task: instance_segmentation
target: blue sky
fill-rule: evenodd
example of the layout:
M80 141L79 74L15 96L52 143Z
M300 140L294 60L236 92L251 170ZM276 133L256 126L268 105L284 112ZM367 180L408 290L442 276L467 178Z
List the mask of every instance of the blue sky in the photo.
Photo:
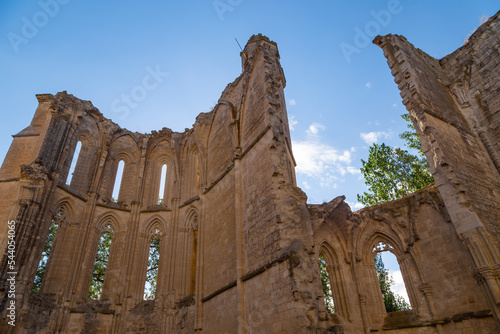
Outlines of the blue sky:
M308 194L310 203L319 203L343 194L356 209L356 194L367 190L359 173L360 159L367 159L369 143L375 141L397 146L404 145L397 137L406 127L400 116L405 110L381 49L369 42L377 34L397 33L406 36L409 41L432 56L440 58L461 46L472 31L479 26L481 18L493 15L498 9L497 1L325 1L192 0L188 1L113 1L44 0L1 2L0 7L0 92L2 120L0 127L0 157L4 157L11 142L11 136L29 125L37 105L35 94L64 91L91 102L107 117L132 131L147 132L165 127L178 131L191 127L197 114L211 110L225 87L241 73L240 51L234 39L238 39L243 46L252 34L262 33L278 43L287 82L285 91L297 166L298 185ZM144 79L151 72L158 74L144 90ZM138 98L126 104L122 96L136 92ZM356 52L345 55L356 47Z

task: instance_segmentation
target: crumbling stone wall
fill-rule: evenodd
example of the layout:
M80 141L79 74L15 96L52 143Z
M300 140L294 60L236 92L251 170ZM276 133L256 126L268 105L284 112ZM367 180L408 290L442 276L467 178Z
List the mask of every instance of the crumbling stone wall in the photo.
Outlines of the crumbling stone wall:
M213 111L199 115L192 128L178 134L166 128L146 134L130 132L107 119L91 104L66 93L36 95L39 103L31 125L16 135L0 171L0 221L16 221L16 327L8 325L7 243L7 225L0 223L0 296L1 332L6 333L247 333L499 333L498 224L499 203L498 144L498 88L498 14L479 29L464 48L438 62L398 36L377 37L376 41L384 50L420 137L437 184L399 200L352 213L342 196L321 205L306 205L307 196L296 186L293 155L283 90L286 84L276 43L261 35L251 37L242 56L242 74L225 89ZM372 260L379 250L389 250L398 257L411 302L412 311L386 313ZM103 230L113 235L101 300L87 298L98 243ZM143 300L150 236L160 234L161 240L156 299ZM59 225L39 295L31 292L36 270L52 221ZM326 259L336 310L328 314L324 303L318 261L320 253ZM112 200L112 193L120 160L126 164L117 201ZM162 165L168 165L163 201L158 202ZM70 185L66 182L72 160L78 159ZM78 141L83 145L78 157L73 157Z
M336 312L332 315L338 323L342 325L346 333L367 333L386 330L392 333L496 333L498 329L488 298L474 278L475 268L473 260L457 234L436 185L432 185L400 200L374 206L352 213L343 196L321 205L309 205L313 227L317 256L324 255L331 283ZM377 252L382 250L392 252L398 260L411 305L411 310L391 313L386 312L374 264L374 258Z
M500 86L499 46L500 42L500 11L479 27L464 46L440 60L434 59L412 45L403 37L394 35L376 38L374 42L382 48L412 120L419 135L434 178L458 234L474 261L475 267L474 277L483 286L498 321L500 317L500 168L499 160L500 144L500 97L498 93Z
M192 129L177 134L166 128L147 134L133 133L105 118L90 102L81 100L66 93L38 95L39 105L31 125L16 136L1 171L0 191L4 194L13 190L13 199L2 204L0 218L17 221L17 327L2 324L3 332L111 332L115 333L130 332L189 333L202 330L208 333L253 332L296 332L308 328L313 332L325 330L332 325L326 317L322 296L311 226L305 203L307 198L295 185L294 164L283 92L285 81L276 44L260 34L251 38L244 51L242 75L227 87L212 112L199 115ZM87 296L97 247L103 228L113 235L101 300L89 300ZM144 301L143 297L150 236L156 229L161 233L160 259L156 299ZM54 219L60 224L39 295L31 293L35 273L50 225ZM117 202L111 198L119 161L126 163ZM161 167L168 165L163 203L158 203ZM78 159L70 185L65 184L72 160ZM4 285L1 305L4 316L8 299ZM1 282L5 282L7 264L4 257ZM78 157L73 157L78 141L83 144ZM2 253L6 244L2 238Z

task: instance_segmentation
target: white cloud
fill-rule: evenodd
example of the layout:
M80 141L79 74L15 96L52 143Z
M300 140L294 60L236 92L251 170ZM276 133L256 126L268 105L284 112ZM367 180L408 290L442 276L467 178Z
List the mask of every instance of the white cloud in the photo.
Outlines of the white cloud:
M294 106L296 105L296 101L294 99L290 99L292 100L289 100L289 105Z
M364 206L362 203L358 202L352 202L346 201L346 203L350 206L352 211L356 211L361 209L365 207Z
M294 131L295 129L295 124L296 126L299 122L295 119L295 116L290 116L289 119L289 127L291 131Z
M394 293L399 295L403 297L406 301L409 305L410 304L407 292L405 286L403 278L400 270L389 270L389 274L393 277L394 281L395 284L390 287L390 288Z
M303 181L302 184L305 189L310 189L311 188L309 184L305 181Z
M356 168L352 166L347 166L347 173L354 175L358 174L362 174L361 173L360 169Z
M373 132L365 133L361 133L360 136L366 143L370 145L374 143L377 143L379 139L384 138L390 138L391 136L391 134L387 132L379 131L381 132Z
M392 106L392 107L396 108L397 107L397 103L393 103Z
M310 135L317 135L320 129L321 130L325 130L326 128L325 126L319 123L314 123L310 125L307 131L307 134Z
M309 137L306 141L295 141L292 143L295 159L297 163L296 172L312 178L319 183L320 187L336 187L335 181L341 176L345 175L346 173L357 174L359 170L351 166L352 156L353 149L340 152L336 149L326 144L318 142L314 135L314 127L307 130ZM303 182L304 187L311 186Z
M367 82L365 85L366 88L371 89L372 87L372 83L371 82Z

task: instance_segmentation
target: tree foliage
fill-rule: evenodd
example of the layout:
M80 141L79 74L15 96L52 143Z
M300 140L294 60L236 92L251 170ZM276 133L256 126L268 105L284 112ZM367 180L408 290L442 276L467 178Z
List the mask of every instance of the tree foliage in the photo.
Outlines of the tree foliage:
M420 140L412 122L411 121L409 113L407 113L400 116L407 122L407 127L410 131L405 131L399 135L400 139L404 140L406 142L406 146L419 152L420 157L424 157L424 154L422 150Z
M361 160L362 164L361 171L369 191L357 196L358 201L367 206L371 206L377 204L398 199L406 195L416 191L426 186L434 181L429 171L429 167L426 159L423 155L417 133L411 123L407 127L412 131L405 131L400 136L401 139L405 140L408 147L417 151L417 155L413 155L407 151L400 148L393 148L383 143L379 145L375 143L369 148L369 155L367 161ZM407 121L410 121L409 115L405 114L401 117Z
M384 264L382 260L381 253L378 253L375 257L374 261L379 283L383 297L385 306L387 312L393 312L397 311L408 310L412 307L407 303L403 297L395 293L390 289L394 282L393 278L389 274L388 270L386 270Z
M105 275L109 257L109 253L112 239L112 234L107 231L101 234L96 257L94 264L89 290L88 298L97 300L100 299L102 291Z
M52 251L53 245L57 230L58 226L53 220L49 228L49 232L42 253L37 270L34 282L32 289L32 292L36 293L40 293L41 284L47 268L49 257Z
M159 265L160 249L161 240L159 236L151 238L151 241L149 251L148 264L147 268L144 295L144 300L151 300L155 298L156 292L158 272Z
M326 263L322 254L319 257L320 271L322 285L325 303L326 308L329 313L335 313L334 303L332 293L331 287L331 283L326 266Z

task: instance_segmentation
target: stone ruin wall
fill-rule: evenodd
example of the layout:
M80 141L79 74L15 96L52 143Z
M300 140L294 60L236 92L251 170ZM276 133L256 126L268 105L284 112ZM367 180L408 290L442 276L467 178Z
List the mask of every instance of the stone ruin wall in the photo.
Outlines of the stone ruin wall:
M440 60L434 59L412 45L403 37L396 35L378 37L375 41L383 50L407 108L418 133L432 173L459 237L472 256L475 266L474 275L487 294L496 317L500 318L500 115L500 11L477 29L464 46Z
M402 37L389 35L375 40L383 49L423 143L436 183L403 199L352 212L342 196L321 205L306 205L306 195L296 186L293 157L283 92L286 84L276 44L263 36L253 36L244 49L249 61L242 57L243 73L226 88L213 112L199 115L193 128L179 134L166 129L148 134L131 133L105 118L93 105L65 93L38 95L39 104L31 125L16 135L0 171L0 220L17 220L17 327L8 326L6 284L0 290L2 317L1 331L7 333L194 333L495 333L500 331L499 312L498 210L499 206L498 147L498 84L498 14L476 31L467 45L439 61L414 48ZM380 243L397 256L413 310L386 314L372 259ZM113 227L113 240L101 301L86 299L100 231L107 223ZM150 233L158 227L162 235L156 300L142 300ZM34 276L50 224L60 211L64 211L40 294L30 293ZM331 281L336 313L328 314L324 305L317 259L321 253L325 258ZM119 160L125 160L124 175L117 204L110 199ZM82 148L70 186L65 183L77 142L82 141ZM169 165L163 205L158 204L161 165ZM6 225L0 224L0 252L5 252L7 237ZM5 282L6 262L3 258L0 278Z
M295 186L294 165L283 91L285 81L276 44L261 36L254 36L246 46L242 75L226 87L214 111L198 116L193 128L177 134L167 129L143 135L125 130L106 118L87 101L82 101L66 93L38 95L39 105L31 126L16 135L1 171L1 192L16 194L2 204L0 217L17 221L18 306L18 325L15 329L4 324L3 331L36 332L164 332L187 333L196 330L215 333L242 331L264 331L275 328L288 332L328 322L325 315L321 321L317 313L324 314L320 278L310 274L319 270L314 258L312 231L307 211L305 194ZM87 300L90 277L101 229L109 223L113 229L113 239L101 301ZM157 228L161 229L162 239L157 298L153 301L142 301L150 232ZM36 295L30 292L38 262L51 222L62 209L64 214L40 293ZM119 160L126 161L117 204L110 200ZM71 185L64 185L78 140L83 143ZM165 162L168 166L164 204L158 205L160 170ZM6 226L2 224L2 247L5 251ZM2 307L4 311L7 299L3 289ZM5 260L1 272L7 272Z
M332 290L336 309L334 320L343 325L344 333L366 333L377 332L400 333L496 333L498 329L487 297L474 277L475 265L470 255L459 238L436 186L431 185L407 197L388 203L381 204L352 213L342 196L322 205L308 205L312 221L317 255L323 254L333 286ZM413 310L387 313L381 295L377 275L373 264L375 255L382 245L394 254L398 260L410 301Z

